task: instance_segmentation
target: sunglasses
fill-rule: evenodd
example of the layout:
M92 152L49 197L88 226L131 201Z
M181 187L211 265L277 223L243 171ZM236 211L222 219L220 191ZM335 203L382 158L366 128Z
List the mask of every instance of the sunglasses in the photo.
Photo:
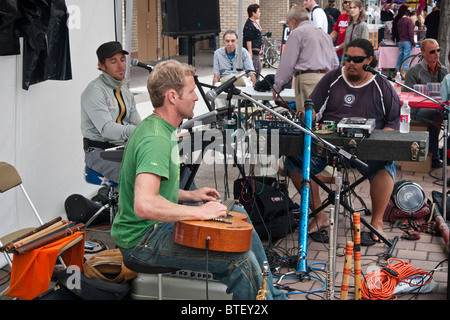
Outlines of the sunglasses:
M429 51L429 54L435 54L436 52L439 53L441 49L439 48L434 50Z
M350 4L352 2L350 1L345 1L342 3L346 4Z
M369 57L365 56L355 56L353 57L345 54L344 57L344 58L346 62L350 62L353 61L355 63L361 63L367 58Z

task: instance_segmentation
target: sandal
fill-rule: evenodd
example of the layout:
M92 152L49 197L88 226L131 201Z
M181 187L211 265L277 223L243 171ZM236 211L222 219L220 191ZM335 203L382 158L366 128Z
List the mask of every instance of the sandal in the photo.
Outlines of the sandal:
M323 229L322 230L310 233L308 235L311 239L312 240L316 242L328 243L329 242L329 238L327 230Z

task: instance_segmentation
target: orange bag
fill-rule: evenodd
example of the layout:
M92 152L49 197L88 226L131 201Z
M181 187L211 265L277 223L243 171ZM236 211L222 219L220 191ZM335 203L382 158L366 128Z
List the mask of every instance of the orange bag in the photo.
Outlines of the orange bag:
M62 253L62 258L67 266L75 265L82 270L84 257L84 244L85 232L78 231L71 235L65 237L59 240L21 255L14 254L11 271L10 290L4 295L21 299L30 300L34 298L48 290L52 275L58 255L61 249L82 234L84 239Z

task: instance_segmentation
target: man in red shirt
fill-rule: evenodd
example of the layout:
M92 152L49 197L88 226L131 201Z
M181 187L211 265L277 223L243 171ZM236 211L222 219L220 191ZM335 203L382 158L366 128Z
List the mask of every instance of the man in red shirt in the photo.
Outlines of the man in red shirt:
M351 1L344 0L342 5L345 12L340 15L336 23L333 28L333 30L330 35L334 43L337 37L337 42L335 48L338 58L340 63L342 58L346 29L348 24L349 14L349 9Z

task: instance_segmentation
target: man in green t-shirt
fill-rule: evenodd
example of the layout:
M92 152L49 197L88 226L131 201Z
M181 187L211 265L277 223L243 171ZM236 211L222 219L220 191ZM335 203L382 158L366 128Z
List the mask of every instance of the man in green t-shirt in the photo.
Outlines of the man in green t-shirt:
M148 81L148 89L154 109L154 113L142 121L132 133L125 149L119 181L119 210L114 221L111 232L125 259L189 270L205 270L205 251L177 244L173 240L173 232L174 222L185 220L206 220L227 216L227 208L217 200L220 196L217 190L207 187L188 191L179 189L179 152L175 133L178 126L183 120L194 116L193 109L198 98L195 92L195 69L191 66L172 60L159 63L150 74ZM218 279L225 283L235 299L255 299L263 279L261 271L264 262L267 258L258 235L253 230L251 250L241 253L208 252L208 269ZM272 277L269 275L267 299L285 299L285 295L273 287ZM199 206L180 205L187 202L201 202ZM235 206L232 210L243 212L242 208Z

